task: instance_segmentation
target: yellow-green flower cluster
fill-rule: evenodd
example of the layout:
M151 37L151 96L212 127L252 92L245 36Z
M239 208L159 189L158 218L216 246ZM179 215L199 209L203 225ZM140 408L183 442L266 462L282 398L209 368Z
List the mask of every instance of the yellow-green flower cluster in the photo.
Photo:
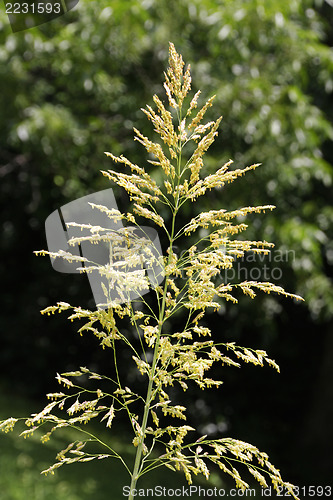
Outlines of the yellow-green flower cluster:
M128 417L132 432L131 440L136 449L136 457L132 472L123 458L107 444L87 430L82 431L87 439L71 443L57 455L57 462L42 472L53 474L61 465L112 457L121 460L130 475L132 490L140 476L163 464L173 470L182 470L190 485L193 475L201 474L208 479L210 474L209 465L213 464L233 478L238 488L245 491L249 486L236 467L243 465L260 485L266 488L269 480L274 487L284 486L295 499L292 484L283 481L279 472L270 462L267 455L248 443L230 438L210 439L204 436L192 442L189 435L194 429L182 421L187 420L185 406L173 403L168 391L170 387L179 386L185 392L193 382L203 390L221 385L223 381L211 379L212 367L218 363L225 369L230 366L239 368L243 362L262 367L266 363L278 371L278 365L264 350L239 346L232 342L223 342L223 333L217 326L213 332L201 322L208 308L219 309L223 302L237 303L237 290L253 299L258 291L277 294L302 300L298 295L288 293L281 287L268 282L245 281L237 283L219 283L220 270L231 269L236 259L248 252L267 254L273 246L270 242L243 240L239 236L249 226L243 221L248 215L274 209L272 205L249 206L230 211L224 208L202 212L188 220L182 205L194 202L210 190L219 189L258 167L259 162L242 169L232 169L232 159L206 176L205 155L217 137L221 119L202 122L214 101L214 96L207 100L195 114L201 91L190 97L191 83L190 65L185 70L183 58L170 43L169 52L169 67L165 74L166 102L154 94L153 99L156 109L149 105L143 111L151 123L158 138L154 141L135 128L135 140L146 148L150 172L125 157L106 153L120 168L127 168L129 173L114 170L102 171L108 179L125 189L133 203L132 211L125 213L92 203L92 208L104 212L113 222L126 221L137 227L139 218L148 220L166 234L168 246L164 253L164 283L156 286L152 297L146 302L142 296L134 302L125 299L122 304L109 300L110 290L103 284L107 308L94 311L71 306L65 302L43 309L42 315L70 310L69 319L85 321L78 331L92 333L103 348L108 347L113 357L114 376L101 375L85 367L57 375L57 380L70 392L52 392L46 396L51 400L40 413L33 414L25 422L28 428L21 434L26 437L38 432L41 425L50 425L51 429L40 437L45 443L56 430L68 426L81 431L81 426L98 417L108 429L117 424L117 413L122 410ZM86 262L85 273L99 271L122 298L128 297L128 292L148 288L148 280L141 260L155 259L152 252L145 252L146 242L139 237L133 242L135 227L113 231L87 224L72 224L90 232L89 236L72 238L70 244L109 242L112 236L113 261L101 267L92 262ZM117 347L122 341L131 352L131 359L139 377L147 377L147 393L142 396L124 384L120 378ZM96 454L83 450L87 441L96 441L107 449L107 454ZM79 262L86 260L65 252L53 253L41 251L37 253ZM136 341L119 327L119 321L125 318L136 333ZM177 326L181 311L184 319L183 326L172 332L170 318L177 314ZM9 432L18 420L11 418L0 423L0 429ZM162 454L153 459L157 442L166 449ZM179 425L163 425L168 416L180 421ZM89 389L85 383L87 379L99 385ZM135 413L133 408L142 408L142 417ZM62 419L58 415L59 410L66 414ZM196 239L195 243L188 244L189 238ZM182 250L179 256L175 244ZM84 380L79 386L77 379Z

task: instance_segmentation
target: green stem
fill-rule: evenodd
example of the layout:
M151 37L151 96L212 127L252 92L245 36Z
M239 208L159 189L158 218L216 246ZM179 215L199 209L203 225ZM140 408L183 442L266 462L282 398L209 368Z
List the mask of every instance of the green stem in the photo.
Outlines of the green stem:
M137 448L134 465L133 472L131 476L131 482L128 500L134 500L134 492L142 467L142 458L145 436L153 390L153 385L158 357L159 345L166 303L167 288L168 286L167 281L168 275L166 275L163 293L163 297L159 315L158 323L159 327L155 345L151 372L150 373L146 399L145 403L141 429L142 435ZM175 229L175 221L179 206L179 188L177 191L177 196L173 212L171 232L169 239L169 252L168 265L172 254L172 249L174 241ZM179 144L179 152L177 166L177 189L180 182L182 150L182 142L180 137ZM180 125L182 117L180 105L178 120Z
M133 494L139 475L139 471L141 463L145 436L153 388L153 384L158 356L159 344L162 328L165 308L167 288L167 280L165 280L162 303L159 318L159 327L155 345L152 366L147 392L142 423L141 427L142 433L142 438L141 438L137 448L133 472L132 475L129 495L128 500L133 500L134 496ZM176 210L173 215L172 230L170 241L170 253L172 248L175 222Z

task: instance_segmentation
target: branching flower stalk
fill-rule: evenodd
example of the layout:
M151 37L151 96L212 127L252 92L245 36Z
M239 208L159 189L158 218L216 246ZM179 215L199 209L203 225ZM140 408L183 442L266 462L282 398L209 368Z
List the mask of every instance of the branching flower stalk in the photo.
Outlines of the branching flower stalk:
M100 375L85 367L56 376L58 381L68 391L47 394L52 401L40 412L25 419L10 418L0 423L2 430L11 431L18 420L23 420L29 428L21 433L26 438L45 426L51 429L40 437L43 443L58 429L69 426L82 432L82 440L73 442L57 454L57 461L42 473L52 473L62 465L99 459L115 458L120 460L130 475L129 500L133 500L139 477L162 465L184 473L190 485L193 475L202 474L209 479L209 462L233 478L237 487L244 490L250 486L242 478L236 466L243 464L263 488L269 480L275 488L282 486L296 499L293 485L284 481L279 472L270 462L267 454L248 443L231 438L210 439L204 435L194 441L188 436L196 430L188 425L162 425L170 416L179 421L186 421L186 407L172 403L167 391L169 386L179 385L185 392L193 381L203 390L221 385L223 381L211 379L207 373L215 363L239 368L241 362L262 366L267 363L279 371L278 365L262 350L238 346L233 342L215 341L216 333L200 323L208 309L218 310L224 300L237 303L237 289L254 299L257 290L267 293L275 293L301 300L299 296L288 293L281 287L268 282L245 281L235 284L219 282L221 271L232 267L235 260L248 252L268 254L273 245L265 241L250 241L237 238L248 226L240 220L252 213L260 213L275 208L270 205L246 207L231 211L220 209L200 213L178 229L184 203L195 201L209 190L221 187L259 166L255 164L245 168L230 170L231 160L206 177L202 177L203 157L216 138L221 119L203 123L206 111L213 105L213 96L196 112L200 91L190 98L191 83L190 66L185 69L182 57L170 43L169 62L164 85L170 111L157 96L152 97L157 110L149 106L143 110L161 141L154 142L135 129L135 140L144 146L149 155L149 163L163 172L163 186L159 185L143 167L134 164L125 157L106 153L117 163L130 169L130 173L112 170L102 172L106 177L125 189L133 202L133 212L125 213L96 204L90 204L114 221L125 221L133 225L114 231L103 227L71 223L91 232L89 236L75 237L70 240L71 245L86 243L108 245L110 260L105 266L65 252L52 253L45 251L35 252L85 264L81 271L88 273L98 272L105 280L101 282L106 301L93 311L62 302L43 310L42 314L70 311L69 320L81 319L86 322L77 332L90 332L98 338L102 347L113 351L115 377ZM113 447L82 425L97 417L108 429L119 412L127 414L134 436L132 443L137 448L134 463L131 467ZM123 384L118 373L117 346L119 342L124 342L130 351L139 373L147 378L147 391L144 397ZM167 256L162 258L155 252L147 235L138 232L140 218L146 218L165 231L168 241ZM141 351L117 327L118 318L128 317L139 340ZM180 332L171 332L168 320L178 312L183 312L184 326ZM143 297L152 282L152 274L163 274L164 282L154 280L154 305ZM132 410L134 402L142 404L142 417ZM196 243L185 246L188 238L199 231ZM105 453L97 453L92 450L94 442L105 448ZM161 214L167 210L171 213L171 228ZM174 250L180 242L184 249L179 257ZM88 379L100 384L96 389L87 384ZM59 410L67 414L59 417ZM150 278L146 273L148 263Z

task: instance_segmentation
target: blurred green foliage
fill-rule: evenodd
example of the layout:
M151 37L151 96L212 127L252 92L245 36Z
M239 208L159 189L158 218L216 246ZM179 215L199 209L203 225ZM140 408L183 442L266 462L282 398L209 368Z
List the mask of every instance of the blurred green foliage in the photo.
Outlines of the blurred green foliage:
M174 0L80 0L78 6L64 16L31 30L12 34L6 14L0 13L0 178L2 239L0 269L3 288L1 313L2 343L0 362L8 386L36 396L50 387L49 381L57 370L75 369L78 362L108 366L92 340L75 338L73 325L64 325L64 318L39 319L38 310L59 300L91 305L89 286L84 277L57 275L46 259L35 259L32 250L45 248L44 220L56 208L78 197L110 186L98 171L113 166L103 153L125 154L135 163L146 162L145 154L132 139L133 125L148 134L150 129L140 108L149 103L154 92L162 96L162 73L166 66L169 39L191 64L194 90L202 89L204 98L216 93L217 110L224 115L220 137L207 156L206 171L213 171L231 157L238 168L259 161L263 166L235 184L213 192L193 206L195 213L210 208L232 208L260 204L274 204L278 208L270 214L250 218L247 238L272 240L280 252L295 251L281 263L265 262L269 266L279 265L283 274L276 283L306 298L305 305L288 305L280 298L263 298L254 303L246 299L221 311L221 324L216 326L216 333L260 347L267 348L282 366L282 376L278 380L268 373L260 390L244 389L242 379L249 373L253 385L261 384L262 373L253 376L250 370L225 376L226 383L222 401L213 392L207 406L200 400L193 401L193 415L215 432L216 425L266 448L265 435L277 464L281 454L284 466L294 470L296 480L305 479L307 470L315 471L317 481L326 477L333 459L318 461L310 454L325 453L333 439L332 430L326 427L332 415L331 388L318 393L318 387L327 386L333 371L331 342L333 307L332 267L333 253L332 163L333 19L331 2L320 0L185 0L181 2ZM290 453L285 452L284 438L290 450L304 446L310 455L296 466ZM311 437L313 422L322 422L315 451ZM127 197L114 187L119 209L127 208ZM234 399L235 387L239 387L241 397ZM291 436L296 428L301 429L295 439ZM315 393L321 395L312 409ZM277 426L283 438L275 436ZM325 420L317 419L324 410ZM248 424L244 430L245 414Z
M278 209L255 229L278 242L281 248L296 250L297 257L290 265L296 275L297 291L305 295L311 312L316 316L331 314L333 307L332 289L324 272L324 265L332 264L332 245L328 238L333 216L330 204L332 166L323 151L325 142L333 139L333 130L327 112L333 87L333 53L321 40L325 34L325 21L316 11L313 1L274 2L270 1L200 1L169 2L138 1L116 2L83 0L74 11L39 28L12 34L5 18L2 14L1 49L1 107L2 155L5 196L13 195L7 180L9 173L17 188L29 191L28 213L35 214L41 204L50 206L105 186L105 181L99 175L100 168L107 168L109 163L103 154L104 150L132 155L132 125L145 127L140 107L150 100L152 91L160 91L161 72L165 64L168 40L172 39L193 67L194 85L208 94L216 93L218 105L225 117L221 140L214 150L207 168L211 169L230 157L240 166L256 161L264 163L261 172L246 179L246 189L236 188L215 193L216 203L239 205L266 202L276 204ZM7 219L6 241L15 230ZM31 225L40 223L32 216L29 221ZM140 151L134 151L134 156L141 160Z

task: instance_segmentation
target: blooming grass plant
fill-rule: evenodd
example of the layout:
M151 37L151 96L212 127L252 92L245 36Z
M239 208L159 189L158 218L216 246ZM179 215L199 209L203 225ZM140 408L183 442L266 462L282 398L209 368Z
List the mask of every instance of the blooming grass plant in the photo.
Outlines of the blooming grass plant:
M239 220L252 213L260 213L275 208L270 205L244 207L230 211L224 208L202 212L184 223L183 207L187 203L194 203L208 192L235 180L260 166L256 164L242 169L231 169L231 160L206 177L202 176L205 154L217 137L221 118L204 123L205 112L213 105L213 96L197 111L200 91L190 97L191 84L190 65L185 69L183 60L170 43L169 66L165 75L166 104L154 94L155 108L148 106L143 110L159 138L155 142L135 129L135 139L147 150L151 172L124 157L106 153L122 169L104 171L103 175L127 191L133 204L132 212L124 213L98 205L91 206L114 220L131 223L115 233L103 227L80 225L90 231L89 235L70 239L72 245L86 242L109 245L110 261L102 266L67 253L36 252L85 263L82 272L99 272L105 279L102 284L106 302L93 311L62 302L42 310L42 314L68 311L70 320L79 319L85 323L77 331L91 333L97 337L102 347L112 352L114 373L106 375L96 373L85 367L56 376L63 390L46 395L50 401L43 410L24 419L27 429L22 432L23 437L31 436L38 429L45 429L41 438L46 443L58 429L69 427L79 430L83 438L70 444L58 453L55 463L42 473L52 473L63 465L111 458L120 460L128 472L130 488L128 499L133 499L138 480L155 468L165 466L175 471L182 471L190 485L194 475L202 474L208 480L212 466L232 477L239 489L246 490L250 485L241 477L242 467L246 468L262 487L283 487L296 499L293 485L284 481L266 453L251 444L229 437L214 439L197 435L195 429L187 423L186 407L172 402L169 388L177 385L185 392L192 383L204 391L221 385L222 381L212 379L209 373L213 365L240 367L243 362L261 366L266 363L279 371L279 367L264 350L238 346L233 342L226 342L202 323L206 311L219 309L224 300L237 303L237 293L243 293L253 299L258 291L279 294L301 300L299 296L288 293L282 288L269 282L244 281L235 284L219 282L218 277L222 270L230 269L237 258L243 257L246 252L268 254L273 245L265 241L250 241L239 238L248 226ZM132 434L128 438L136 449L134 463L129 463L120 454L83 424L96 418L110 428L121 412L128 418ZM146 380L142 394L126 385L119 375L119 346L122 342L131 351L133 363ZM142 233L136 234L133 228L139 227L139 218L147 219L165 233L167 244L164 258L153 251ZM135 343L122 333L119 323L125 316L129 319L139 343ZM145 270L146 262L154 272L163 273L164 281L152 287ZM183 319L183 327L171 332L169 319L175 315ZM20 418L10 418L0 423L3 431L11 431ZM158 185L153 176L158 167L164 180ZM173 251L181 242L183 250L179 256ZM103 452L93 450L94 442L103 447ZM86 379L91 379L97 387L86 386ZM143 297L150 286L149 299Z

